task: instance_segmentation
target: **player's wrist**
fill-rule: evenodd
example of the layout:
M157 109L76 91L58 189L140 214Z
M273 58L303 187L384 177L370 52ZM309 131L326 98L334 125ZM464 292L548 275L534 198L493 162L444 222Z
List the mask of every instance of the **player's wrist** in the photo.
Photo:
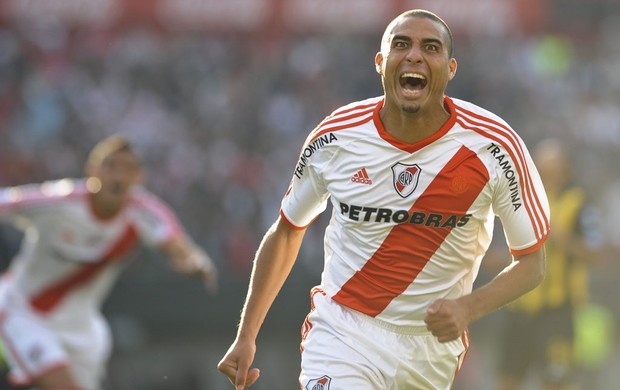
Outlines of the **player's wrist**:
M476 297L470 294L457 299L458 305L462 307L465 314L465 319L468 325L475 321L481 316L477 314L475 300L476 302Z
M258 331L252 331L248 329L239 328L239 330L236 337L238 342L243 343L255 343L258 333Z

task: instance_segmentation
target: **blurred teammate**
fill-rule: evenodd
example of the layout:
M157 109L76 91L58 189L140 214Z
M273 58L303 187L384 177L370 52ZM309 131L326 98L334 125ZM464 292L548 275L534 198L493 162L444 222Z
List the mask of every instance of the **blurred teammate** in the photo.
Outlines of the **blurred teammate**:
M0 333L10 364L9 380L15 385L32 386L39 390L95 390L100 388L111 347L109 328L100 311L101 304L122 269L122 260L141 240L166 254L177 271L202 277L210 288L216 288L216 270L210 257L188 237L172 212L163 202L140 186L141 170L138 160L127 140L120 135L103 139L91 152L86 165L86 180L71 179L0 189L0 218L24 227L25 233L21 248L0 283Z
M293 266L306 229L331 200L334 212L325 234L325 264L321 284L311 291L311 311L302 327L300 388L305 389L449 389L468 349L467 324L508 303L538 285L543 278L545 265L543 244L548 232L548 205L539 177L522 140L501 118L470 103L445 96L445 88L457 71L450 29L436 14L416 9L398 16L386 29L375 61L385 95L350 104L335 111L316 127L305 142L289 188L282 201L280 215L265 236L257 252L248 293L236 339L217 367L240 389L252 385L259 376L258 368L252 368L258 332L270 307ZM471 292L481 259L490 243L494 211L502 219L515 261L488 284Z
M575 338L574 321L577 309L588 303L588 263L596 259L603 240L596 212L588 203L583 189L572 183L569 158L563 146L558 140L548 139L537 145L532 152L547 193L552 213L551 221L553 228L546 243L546 250L548 262L546 278L539 286L510 305L504 314L506 323L502 331L501 350L501 390L521 390L529 372L536 371L541 375L542 388L550 390L572 390L577 372L573 345Z

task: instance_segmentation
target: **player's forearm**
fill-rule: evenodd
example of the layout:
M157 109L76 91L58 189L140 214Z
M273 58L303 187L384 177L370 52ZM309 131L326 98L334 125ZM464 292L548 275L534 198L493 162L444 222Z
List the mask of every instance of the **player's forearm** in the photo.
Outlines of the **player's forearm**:
M280 218L270 229L265 236L256 254L250 283L238 330L238 338L255 339L266 316L268 311L289 274L295 262L304 234L306 230L291 230Z
M460 302L468 307L470 315L469 321L470 323L479 319L485 315L498 309L538 286L542 282L545 272L546 264L544 248L533 253L519 257L495 277L492 281L481 287L475 290L470 294L459 299Z
M166 242L160 247L162 252L166 254L173 268L179 272L193 274L216 273L215 266L211 258L204 249L200 247L187 235L177 235Z
M192 254L196 248L196 246L190 238L183 234L178 234L166 241L160 246L160 250L166 255L168 260L175 269L182 269L184 264L184 260Z

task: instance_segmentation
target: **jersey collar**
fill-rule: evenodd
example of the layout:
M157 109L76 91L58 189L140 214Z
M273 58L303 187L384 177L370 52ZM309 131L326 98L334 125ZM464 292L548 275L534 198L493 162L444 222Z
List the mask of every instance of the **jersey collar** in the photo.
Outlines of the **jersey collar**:
M445 95L444 102L446 108L450 114L450 116L446 123L434 134L427 138L415 143L407 143L397 139L391 135L386 131L380 118L379 113L384 104L385 99L383 98L379 101L373 113L373 121L381 138L383 139L395 147L409 153L413 153L432 143L443 136L453 127L456 122L456 111L452 99Z

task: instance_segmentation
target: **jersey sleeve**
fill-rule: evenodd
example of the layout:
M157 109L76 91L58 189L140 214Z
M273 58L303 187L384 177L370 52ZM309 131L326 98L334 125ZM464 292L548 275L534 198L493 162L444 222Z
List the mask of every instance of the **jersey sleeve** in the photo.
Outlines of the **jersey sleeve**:
M136 194L132 200L133 205L132 210L133 221L142 239L148 246L158 246L179 235L184 234L184 230L177 217L168 205L162 200L153 194L141 188Z
M75 185L71 180L66 179L62 180L45 182L38 184L28 184L11 187L0 188L0 219L13 223L17 221L30 220L34 218L41 212L57 207L56 201L63 198L74 191Z
M312 139L309 139L304 145L298 162L295 168L293 176L288 189L281 203L280 214L289 225L296 229L303 229L312 223L316 217L326 209L329 195L321 175L322 163L329 153L324 149L315 149L310 147Z
M531 253L539 249L544 244L550 229L550 216L549 205L542 181L529 153L521 139L517 138L512 144L496 145L500 150L495 156L497 184L493 204L494 212L501 220L507 242L511 253L517 256Z

